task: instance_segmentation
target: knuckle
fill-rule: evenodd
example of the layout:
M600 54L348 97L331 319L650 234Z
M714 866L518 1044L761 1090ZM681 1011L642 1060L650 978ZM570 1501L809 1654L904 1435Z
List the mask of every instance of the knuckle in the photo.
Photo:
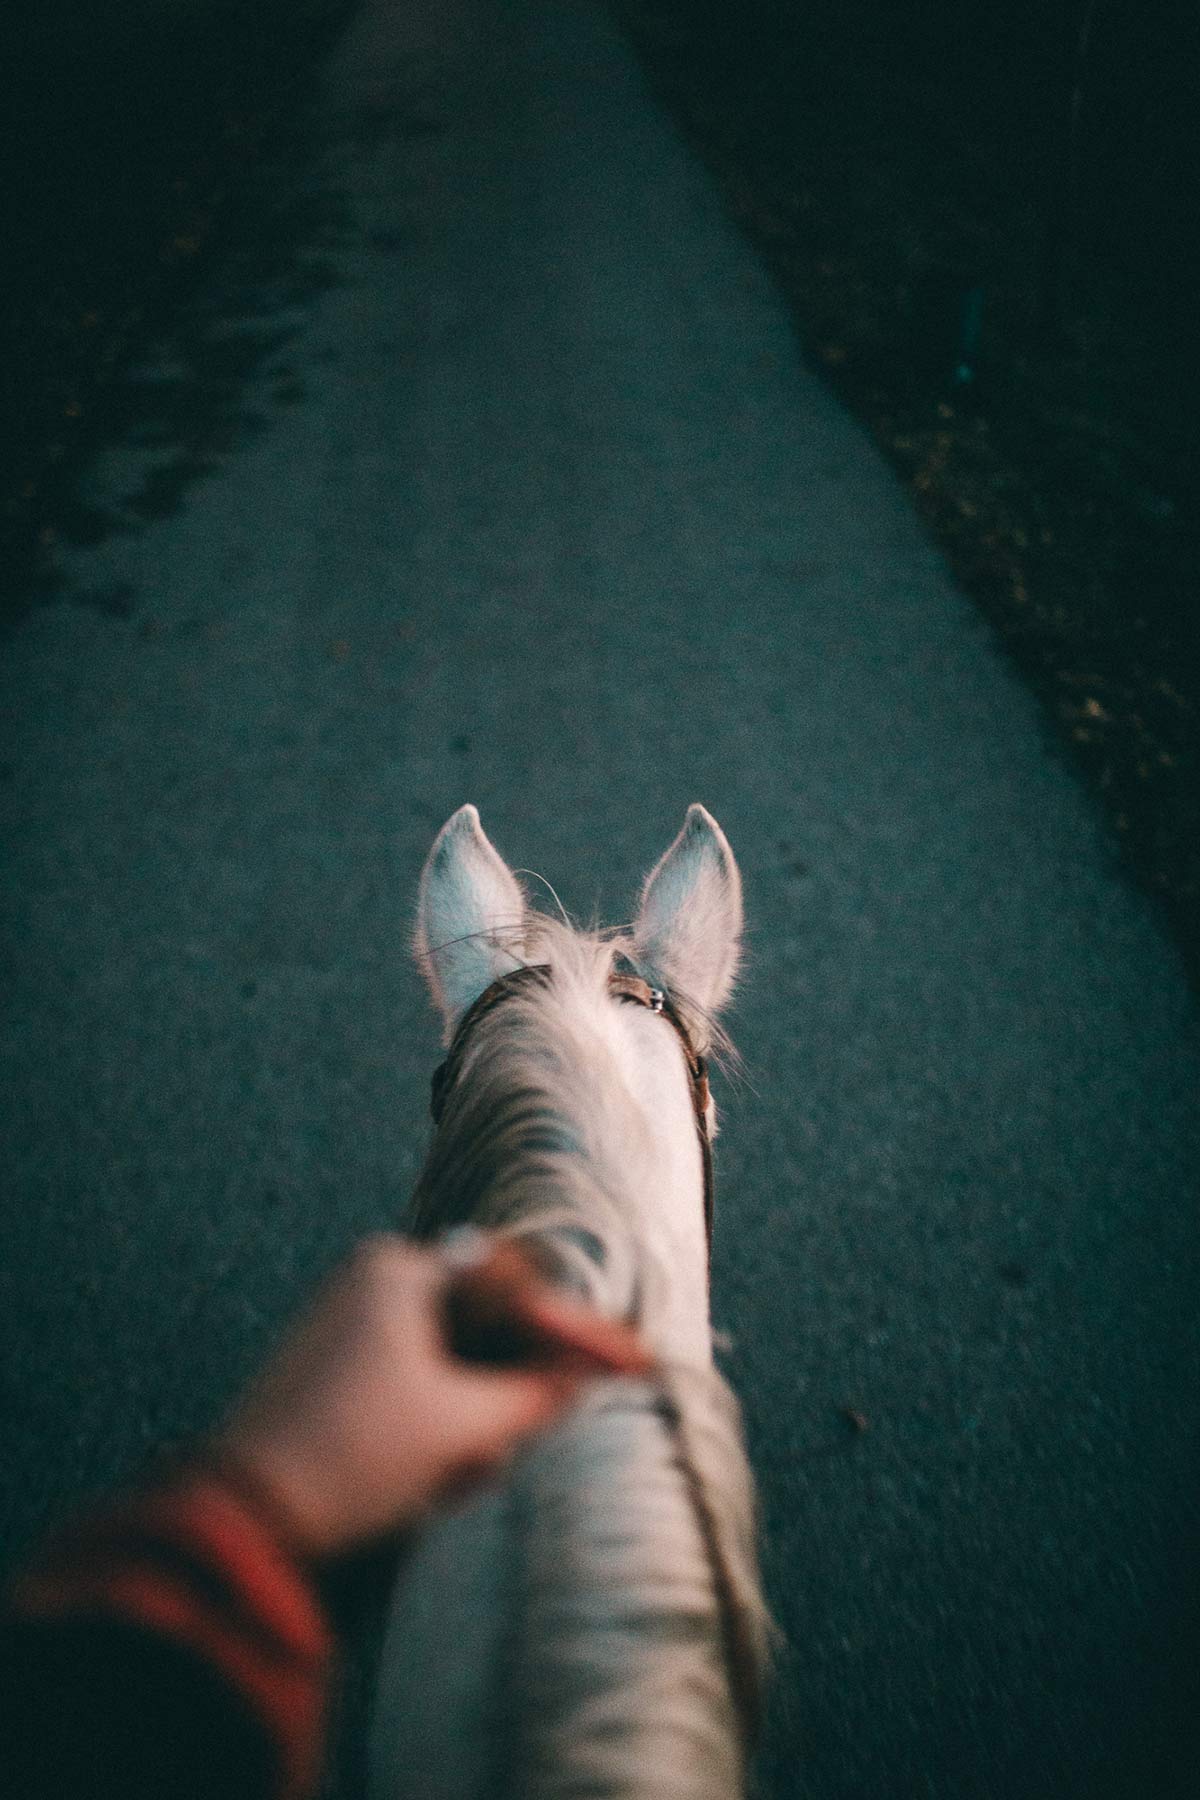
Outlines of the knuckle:
M384 1233L374 1233L359 1242L351 1258L351 1266L357 1276L370 1289L383 1289L391 1284L404 1259L404 1252L397 1237Z

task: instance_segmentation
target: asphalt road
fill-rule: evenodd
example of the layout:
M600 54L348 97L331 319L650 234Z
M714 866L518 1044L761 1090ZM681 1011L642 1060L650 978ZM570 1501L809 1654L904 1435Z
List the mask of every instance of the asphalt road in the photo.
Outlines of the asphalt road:
M310 1283L362 1232L397 1218L421 1155L435 1032L406 951L417 874L434 828L467 798L511 862L543 871L580 915L625 916L641 876L698 798L722 821L745 872L752 955L733 1023L749 1078L722 1091L715 1293L763 1487L768 1581L788 1642L760 1776L763 1795L941 1800L1169 1800L1195 1779L1198 1041L1178 960L1118 872L1098 814L1048 748L1039 719L863 437L803 366L768 281L659 113L602 10L571 0L368 1L325 75L320 108L273 165L247 171L246 208L204 290L124 384L125 430L88 477L96 543L63 555L64 586L3 647L6 1210L0 1295L5 1364L0 1460L10 1553L73 1500L139 1467L153 1445L207 1425Z

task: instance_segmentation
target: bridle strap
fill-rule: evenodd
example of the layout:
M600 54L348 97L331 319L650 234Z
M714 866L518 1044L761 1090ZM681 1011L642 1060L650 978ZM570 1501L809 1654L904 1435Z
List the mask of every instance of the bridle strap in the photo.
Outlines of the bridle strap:
M608 979L609 991L620 999L635 1003L663 1016L679 1038L687 1070L702 1161L706 1242L711 1262L714 1210L714 1170L708 1124L710 1093L706 1060L694 1048L687 1027L670 995L635 974L612 971ZM457 1025L444 1060L432 1075L430 1109L435 1124L440 1123L448 1096L458 1080L469 1039L479 1021L507 998L527 988L549 985L552 974L550 964L522 965L499 977L481 993Z
M693 1046L687 1027L670 995L661 989L653 988L638 975L614 972L609 975L608 988L620 998L632 1001L662 1015L671 1025L679 1038L687 1069L702 1162L704 1216L707 1252L711 1264L714 1215L714 1171L708 1121L710 1092L706 1060Z

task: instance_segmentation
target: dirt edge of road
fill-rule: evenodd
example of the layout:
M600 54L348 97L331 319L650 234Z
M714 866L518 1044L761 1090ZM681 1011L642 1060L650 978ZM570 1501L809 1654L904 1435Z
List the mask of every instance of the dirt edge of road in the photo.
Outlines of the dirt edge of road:
M680 0L613 0L613 9L659 97L715 176L732 217L757 246L792 311L803 353L868 429L898 474L953 571L1044 708L1048 741L1083 777L1105 806L1121 862L1159 903L1195 988L1200 988L1200 626L1193 600L1200 521L1182 397L1167 346L1138 331L1117 283L1103 267L1077 264L1049 341L1037 318L1035 225L1019 207L946 155L863 122L822 138L822 124L803 129L786 61L753 54L733 68L700 14Z

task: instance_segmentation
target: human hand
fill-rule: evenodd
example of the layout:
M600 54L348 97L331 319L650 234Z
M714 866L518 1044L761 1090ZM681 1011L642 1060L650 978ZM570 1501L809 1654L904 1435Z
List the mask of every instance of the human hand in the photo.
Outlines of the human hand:
M521 1441L551 1423L573 1401L583 1380L598 1373L645 1374L650 1360L633 1332L564 1298L536 1278L522 1253L482 1237L467 1267L458 1269L443 1255L393 1236L367 1239L334 1276L249 1389L214 1444L215 1457L266 1499L295 1551L316 1558L338 1554L383 1533L415 1524L431 1507L500 1470ZM455 1355L450 1338L469 1354L497 1357L491 1366Z

